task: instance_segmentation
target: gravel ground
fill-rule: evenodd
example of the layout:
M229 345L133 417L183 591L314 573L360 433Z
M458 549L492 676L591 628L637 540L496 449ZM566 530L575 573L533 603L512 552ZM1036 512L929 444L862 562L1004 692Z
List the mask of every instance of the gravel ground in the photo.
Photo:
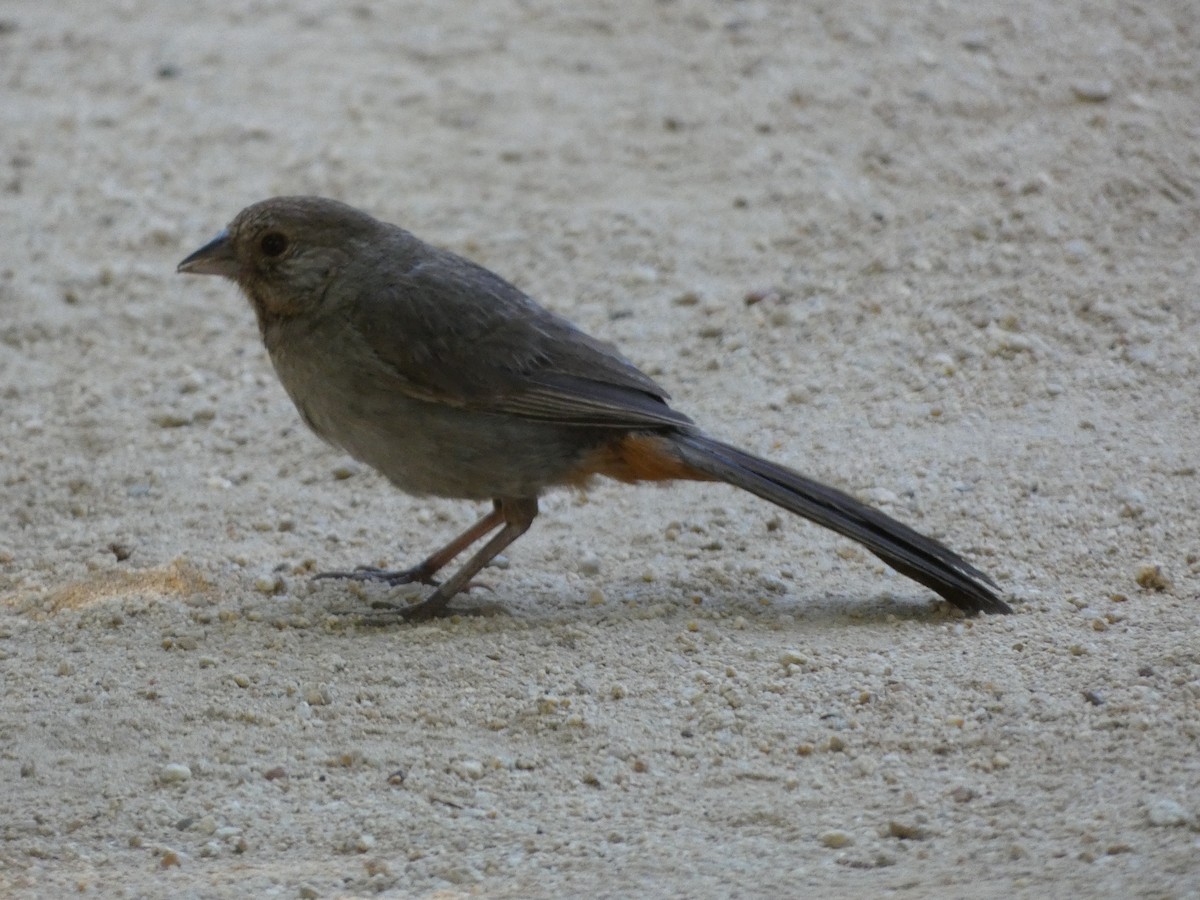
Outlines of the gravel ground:
M0 893L6 897L673 896L1194 897L1200 895L1200 622L1199 405L1200 9L1195 3L951 3L488 0L472 4L60 2L9 1L0 12L0 485L0 785ZM535 527L486 578L496 615L418 625L370 624L370 603L387 592L308 579L318 569L413 562L477 515L471 504L409 499L306 432L272 373L247 306L230 284L175 276L174 265L250 202L281 192L332 195L480 260L592 332L615 341L708 430L850 490L960 550L1001 582L1017 614L968 620L842 540L722 487L630 488L612 484L548 497Z

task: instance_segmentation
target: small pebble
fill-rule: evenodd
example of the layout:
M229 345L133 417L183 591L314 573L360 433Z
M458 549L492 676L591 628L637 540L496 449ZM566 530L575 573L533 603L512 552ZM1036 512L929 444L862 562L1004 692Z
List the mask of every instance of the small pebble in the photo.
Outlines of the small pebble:
M477 780L482 778L484 774L484 766L479 760L458 760L453 767L455 772L461 776L473 780Z
M660 280L660 273L654 266L648 265L635 265L630 267L627 273L627 277L630 282L636 284L654 284Z
M481 875L469 866L463 865L458 866L451 866L439 872L438 875L447 882L458 885L473 884L482 880Z
M888 824L888 836L903 840L924 840L927 836L926 830L919 825L914 823L900 822L892 819Z
M778 307L772 311L769 317L769 321L772 326L780 328L786 328L791 326L795 323L795 318L791 311L786 307Z
M1064 245L1064 254L1067 262L1078 263L1087 259L1090 254L1090 249L1086 241L1079 239L1073 239L1067 241Z
M989 39L986 33L978 31L976 32L969 32L960 39L961 46L968 51L977 52L981 52L987 50L990 45Z
M190 828L204 835L213 835L217 829L215 818L210 815L205 815L191 824Z
M160 428L166 429L183 427L191 424L192 420L190 416L184 416L169 412L159 414L152 417L151 421Z
M748 291L743 297L743 301L746 306L752 306L767 300L773 301L777 301L781 299L781 293L777 290L773 288L759 288Z
M819 835L818 839L822 845L832 849L839 849L850 845L854 842L852 838L847 832L836 829L832 829L824 832Z
M1161 566L1154 564L1146 564L1137 569L1135 577L1136 582L1142 589L1160 592L1169 590L1172 585L1170 578L1166 575Z
M1150 824L1154 826L1167 827L1186 825L1189 821L1190 817L1182 805L1175 801L1167 798L1158 798L1150 803L1147 812Z
M190 769L187 765L179 763L170 763L163 766L158 773L158 780L164 784L185 782L191 779L192 773Z
M790 665L802 666L808 664L808 657L803 653L798 650L789 648L784 650L780 655L778 660L780 664L785 666Z
M264 575L256 578L254 582L254 586L255 590L263 594L272 595L282 592L283 585L283 581L281 577L277 575Z
M580 574L587 576L594 576L600 573L601 569L601 560L597 555L589 551L585 551L579 556L578 563L578 570Z
M311 706L322 706L329 705L332 701L332 697L330 689L325 685L318 685L307 688L304 693L304 700Z
M1115 87L1110 81L1102 79L1100 80L1081 80L1071 83L1071 90L1076 99L1082 102L1097 103L1104 102L1111 98Z
M878 763L870 756L863 755L854 760L853 768L857 774L863 777L868 777L872 775L877 771Z

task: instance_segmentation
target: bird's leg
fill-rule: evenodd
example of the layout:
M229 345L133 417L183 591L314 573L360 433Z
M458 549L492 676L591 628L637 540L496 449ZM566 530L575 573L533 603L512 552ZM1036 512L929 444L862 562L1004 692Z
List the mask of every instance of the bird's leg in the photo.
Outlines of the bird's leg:
M418 603L396 609L396 613L402 618L410 621L427 619L452 614L448 607L449 602L455 595L469 586L472 577L513 542L528 530L538 512L537 498L505 498L496 500L496 511L492 514L503 519L504 526L452 576L438 587L427 597Z
M393 586L414 583L437 585L434 575L468 547L505 522L500 500L496 500L492 511L480 519L468 529L414 567L404 570L391 571L373 567L359 567L351 571L337 571L323 572L314 576L312 580L333 579L349 579L359 581L381 581Z

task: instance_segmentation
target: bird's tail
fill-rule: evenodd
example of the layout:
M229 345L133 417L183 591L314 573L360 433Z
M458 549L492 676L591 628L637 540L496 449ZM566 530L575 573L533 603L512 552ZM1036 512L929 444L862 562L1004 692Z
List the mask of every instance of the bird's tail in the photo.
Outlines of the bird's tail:
M805 477L795 471L760 458L697 432L675 434L671 440L682 464L703 476L734 485L862 544L891 567L934 591L965 612L1011 613L1011 608L999 597L1000 590L992 580L947 547L844 493Z

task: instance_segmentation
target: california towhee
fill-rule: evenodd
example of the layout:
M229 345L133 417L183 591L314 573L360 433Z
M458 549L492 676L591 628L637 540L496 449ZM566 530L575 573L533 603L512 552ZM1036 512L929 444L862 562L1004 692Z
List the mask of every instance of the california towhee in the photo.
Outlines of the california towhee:
M893 568L928 587L965 612L1010 613L993 581L946 547L843 493L710 437L667 403L668 393L608 345L581 332L487 269L339 202L313 197L281 197L257 203L240 212L224 232L178 264L179 272L222 275L235 281L249 298L277 374L304 420L318 435L374 468L405 493L493 501L493 509L473 526L412 569L394 572L368 568L319 576L438 585L427 598L399 611L412 620L447 614L449 601L488 563L528 529L538 513L538 497L550 487L583 485L599 474L627 482L685 479L729 483L859 542ZM498 528L497 532L445 583L432 577L460 553Z

